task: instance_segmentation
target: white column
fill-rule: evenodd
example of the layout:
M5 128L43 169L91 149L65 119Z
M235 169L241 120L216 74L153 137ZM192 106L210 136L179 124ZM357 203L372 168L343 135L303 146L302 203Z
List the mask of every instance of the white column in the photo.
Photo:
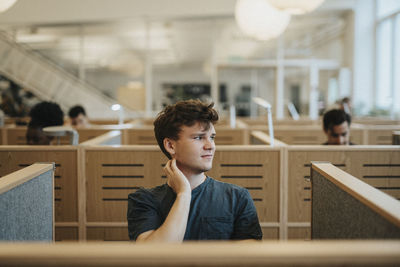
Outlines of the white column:
M216 107L216 109L219 105L219 89L218 82L219 84L218 77L218 68L216 63L214 61L211 65L211 96L212 100L214 103L214 107Z
M254 105L252 102L253 97L259 97L259 76L258 78L259 73L258 70L260 69L252 69L251 72L251 82L252 86L250 104L250 117L256 117L257 115L257 105Z
M351 72L349 68L340 68L339 73L339 90L338 95L340 98L347 97L351 97Z
M79 26L79 70L78 75L79 79L84 80L85 80L85 68L84 63L85 53L84 48L85 50L85 41L84 30L84 26L80 25L82 26Z
M150 47L150 26L148 21L146 24L146 49L145 70L145 102L146 100L145 107L145 111L146 117L151 117L152 115L152 63L152 59Z
M312 63L310 67L310 86L309 107L309 115L310 119L315 120L319 119L318 118L318 96L319 74L319 70L315 63Z
M276 82L275 97L275 101L276 119L280 119L284 118L284 62L283 64L284 56L284 44L282 35L278 38L277 59L277 65Z

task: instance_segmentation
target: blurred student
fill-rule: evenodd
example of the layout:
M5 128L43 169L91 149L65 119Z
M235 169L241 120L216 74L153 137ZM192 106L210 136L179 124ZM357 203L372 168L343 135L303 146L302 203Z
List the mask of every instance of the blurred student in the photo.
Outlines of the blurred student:
M324 114L323 119L323 128L325 133L327 137L327 142L324 143L324 145L355 145L350 142L350 132L351 116L343 110L339 109L332 109Z
M64 122L64 114L59 105L53 102L42 102L35 105L31 110L29 114L30 118L26 135L27 143L30 145L50 145L53 138L44 134L43 129L44 127L53 126L62 126Z
M89 126L89 121L85 110L82 106L78 105L71 107L68 113L70 120L72 126L78 128L85 127Z

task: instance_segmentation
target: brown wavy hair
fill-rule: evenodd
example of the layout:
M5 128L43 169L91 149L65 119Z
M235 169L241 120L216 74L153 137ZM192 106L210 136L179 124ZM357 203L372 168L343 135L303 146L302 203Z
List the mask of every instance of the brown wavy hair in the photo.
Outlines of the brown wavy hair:
M184 101L180 101L173 105L170 105L164 108L158 115L154 122L154 132L159 146L163 153L171 160L171 155L166 150L162 141L166 138L169 138L173 140L179 140L179 134L183 125L190 127L196 123L200 123L208 130L211 123L214 124L218 121L219 117L217 111L213 107L214 103L207 104L202 102L199 100L188 100Z

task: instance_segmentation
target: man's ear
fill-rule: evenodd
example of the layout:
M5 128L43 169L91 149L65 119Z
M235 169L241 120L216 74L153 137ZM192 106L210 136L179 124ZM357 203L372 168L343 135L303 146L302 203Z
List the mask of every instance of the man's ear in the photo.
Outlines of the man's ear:
M165 149L171 156L173 158L175 154L175 141L171 139L167 138L166 137L163 141L163 144Z

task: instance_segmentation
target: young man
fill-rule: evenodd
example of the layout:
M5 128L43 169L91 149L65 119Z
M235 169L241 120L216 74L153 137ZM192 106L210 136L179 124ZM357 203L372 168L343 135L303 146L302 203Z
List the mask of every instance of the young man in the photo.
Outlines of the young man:
M59 105L55 103L51 102L45 102L45 101L35 105L31 110L29 114L31 118L28 127L26 135L27 143L30 145L49 145L54 137L46 136L43 132L43 128L50 126L59 126L63 125L64 121L64 114Z
M86 115L85 109L81 106L80 105L76 105L70 109L68 113L71 123L72 126L75 127L85 127L89 126L89 121Z
M324 131L328 139L324 145L354 145L350 141L350 130L351 118L349 114L344 111L340 109L334 109L325 113L323 117L323 123Z
M220 182L206 176L205 172L211 169L215 148L214 138L216 134L214 126L218 119L218 113L212 108L213 104L208 105L196 100L180 101L173 106L168 106L159 114L154 123L155 136L161 149L169 159L164 169L168 179L166 184L150 189L140 189L128 196L128 211L127 215L130 240L143 241L179 242L185 240L231 240L262 239L262 234L255 206L247 190L235 185Z

